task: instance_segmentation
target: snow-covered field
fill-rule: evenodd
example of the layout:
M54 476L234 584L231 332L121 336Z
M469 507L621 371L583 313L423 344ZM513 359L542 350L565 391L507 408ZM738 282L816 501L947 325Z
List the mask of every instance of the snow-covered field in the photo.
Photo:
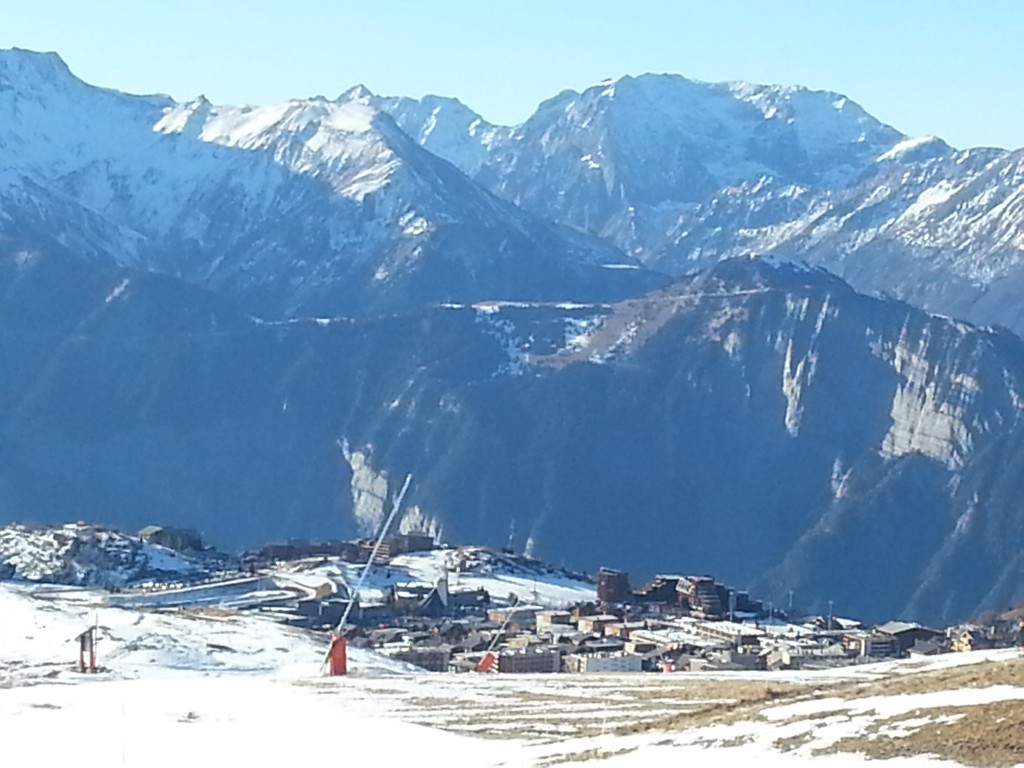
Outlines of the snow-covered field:
M324 639L259 617L214 609L142 611L105 607L101 593L88 590L0 583L0 765L161 766L241 764L256 767L308 761L375 760L382 764L513 766L587 763L614 766L756 762L768 766L861 766L867 762L856 739L911 746L892 763L902 768L945 764L915 752L921 734L967 722L974 712L999 711L1011 719L1024 702L1024 663L1013 650L950 655L813 673L495 676L416 673L414 669L362 649L351 650L351 676L327 679L320 675ZM94 620L100 628L99 675L82 675L71 670L78 655L74 637Z
M362 602L383 600L387 588L409 584L433 586L446 570L451 592L485 589L493 599L503 601L514 594L519 602L551 608L559 608L579 603L596 601L596 586L592 583L541 563L476 547L463 547L412 553L396 557L387 565L378 565L371 568L359 593ZM301 579L308 586L329 581L356 587L364 565L333 561L299 573L293 571L278 573L275 577Z
M203 569L200 563L181 554L117 530L77 523L69 523L61 526L37 526L15 525L0 527L0 577L15 577L35 581L82 585L119 586L151 576L166 578L198 576Z

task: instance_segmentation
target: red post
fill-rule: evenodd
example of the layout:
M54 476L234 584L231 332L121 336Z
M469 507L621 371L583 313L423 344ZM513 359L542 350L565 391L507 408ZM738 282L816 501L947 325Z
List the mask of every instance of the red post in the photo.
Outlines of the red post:
M79 671L83 673L87 671L93 673L97 672L95 646L96 638L95 636L96 630L95 626L89 628L76 638L79 642ZM89 654L89 659L88 668L86 665L85 654L87 650Z
M336 637L332 639L329 651L329 676L338 676L347 675L347 640L343 637Z

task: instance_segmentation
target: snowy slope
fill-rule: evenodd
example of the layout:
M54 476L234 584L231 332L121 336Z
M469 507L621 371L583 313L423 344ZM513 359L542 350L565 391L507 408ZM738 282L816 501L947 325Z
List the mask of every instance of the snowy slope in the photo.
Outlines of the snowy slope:
M650 259L669 271L688 270L731 256L760 253L818 264L844 277L861 290L885 291L932 310L985 323L998 323L1022 330L1024 317L1018 296L1024 257L1024 209L1021 194L1021 153L995 150L969 150L898 162L883 155L860 182L835 191L765 180L727 190L679 215ZM914 152L913 145L899 157Z
M252 765L266 765L268 760L323 759L325 746L318 734L348 734L351 741L372 733L405 734L409 760L427 743L440 752L454 750L472 756L475 745L468 739L399 722L384 725L314 692L305 682L319 678L326 642L262 619L227 613L141 613L103 607L96 594L85 590L27 589L0 583L0 644L4 648L0 671L0 721L18 728L4 728L0 749L6 759L28 760L38 754L45 764L180 766L181 750L153 748L157 742L187 741L191 761L204 766L242 758ZM350 680L406 673L410 667L363 649L349 650ZM74 637L94 622L99 626L98 661L103 670L94 676L71 671L79 653ZM46 739L55 729L63 735L60 739ZM296 736L307 731L315 735L308 740Z
M228 295L259 316L373 314L424 303L494 299L594 300L640 292L654 277L592 268L596 264L642 264L678 275L731 256L762 252L823 265L865 291L887 290L930 310L1024 330L1024 254L1020 154L982 148L958 152L935 137L906 137L841 94L790 86L700 82L673 75L627 77L556 95L519 127L494 126L454 98L379 97L357 85L333 100L317 97L258 107L217 107L202 97L180 105L165 96L132 96L89 86L74 77L56 54L0 51L0 234L26 237L40 247L66 247L80 256L174 274ZM601 236L607 245L546 226L539 218Z
M78 645L73 639L93 623L99 626L97 652L103 680L160 676L248 675L300 677L317 675L326 650L326 640L255 615L222 610L137 611L106 606L104 594L85 589L22 585L0 581L0 643L5 649L0 665L0 686L30 685L52 676L64 682L81 680L72 669L78 658ZM359 674L390 674L407 672L411 667L363 649L351 650L352 671Z
M387 588L408 585L432 587L447 572L450 591L486 590L494 601L504 601L512 594L521 602L555 608L596 601L596 588L594 584L581 578L534 560L512 556L477 547L461 547L454 549L439 549L428 552L412 553L394 558L387 566L375 565L369 570L359 596L363 602L383 600ZM325 579L353 588L358 584L364 565L334 561L305 572L307 583L313 585ZM281 575L295 578L298 574L290 573Z
M27 591L0 584L0 642L6 650L0 663L0 715L3 757L27 764L177 768L185 758L195 765L317 763L336 755L386 749L388 764L501 766L703 764L707 762L846 768L873 764L853 748L865 737L879 741L906 739L898 765L908 768L963 764L959 761L935 762L928 751L955 749L958 742L937 732L962 721L984 730L987 716L1014 716L1024 699L1020 660L1015 650L948 655L931 660L890 662L831 672L597 675L481 675L393 674L404 670L386 658L355 648L350 653L352 674L344 679L319 676L323 647L305 635L265 621L226 614L149 614L97 608L89 591ZM69 671L78 651L72 637L96 618L100 627L99 662L106 668L95 676ZM1012 754L1012 732L1001 741L976 746Z
M203 565L195 560L161 546L146 542L119 531L83 524L68 524L58 527L15 525L0 527L0 576L38 582L47 582L71 585L98 585L121 586L133 581L150 578L177 578L197 575L203 571Z
M134 96L92 87L75 78L56 55L13 50L0 53L0 232L59 244L94 259L105 253L121 264L172 274L233 297L255 314L272 317L299 313L366 314L445 299L516 298L629 292L615 286L635 279L594 269L591 264L622 261L624 256L599 242L564 233L498 199L408 137L389 116L349 95L334 102L317 96L264 107L217 107L202 97L181 105L165 97Z
M737 83L705 83L673 75L646 75L606 81L580 92L566 91L542 104L529 120L506 133L494 128L473 134L455 129L465 120L450 110L432 111L425 117L400 101L380 100L382 108L393 112L404 128L428 147L435 132L462 137L462 143L446 141L431 147L502 196L540 214L606 238L641 255L651 248L649 240L680 205L698 202L724 188L768 177L829 188L846 185L905 136L874 119L855 103L840 94L798 88ZM488 158L481 164L467 145L483 146Z
M703 83L668 74L605 81L580 93L568 90L544 103L524 125L506 129L481 122L473 135L466 128L468 115L441 100L377 99L406 131L505 198L539 214L601 236L656 269L680 275L729 257L767 253L826 266L862 290L891 292L929 310L1024 330L1024 211L1021 200L1021 153L992 149L955 150L935 136L907 137L876 120L845 95L802 88L741 83Z
M360 103L371 104L389 114L403 130L421 146L450 162L468 175L474 176L487 161L492 151L509 140L514 133L514 128L492 125L457 99L429 95L419 99L404 97L378 97L359 85L343 94L342 100L356 100Z

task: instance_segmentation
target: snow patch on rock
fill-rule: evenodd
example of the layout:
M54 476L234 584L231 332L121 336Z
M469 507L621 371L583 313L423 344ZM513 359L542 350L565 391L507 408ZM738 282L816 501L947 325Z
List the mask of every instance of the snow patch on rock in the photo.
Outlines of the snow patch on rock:
M366 535L372 535L376 533L384 521L386 513L385 506L388 496L388 481L385 473L376 471L371 465L369 449L361 450L351 448L347 440L343 440L340 445L343 455L351 470L350 491L353 504L353 514L360 529Z
M881 452L884 456L896 457L918 453L940 461L951 469L958 469L971 448L972 436L963 419L965 409L979 389L977 379L959 372L944 382L927 357L927 336L916 347L912 347L904 340L897 344L892 352L892 364L900 379L891 407L892 424L883 441Z

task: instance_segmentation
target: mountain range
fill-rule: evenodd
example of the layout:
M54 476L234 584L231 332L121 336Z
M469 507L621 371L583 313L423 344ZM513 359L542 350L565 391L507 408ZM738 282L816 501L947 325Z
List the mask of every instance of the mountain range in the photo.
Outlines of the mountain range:
M265 107L227 107L98 89L75 78L57 55L13 50L0 57L0 520L88 520L130 527L155 522L195 526L226 548L280 539L373 533L382 520L397 478L415 477L401 527L496 546L517 530L519 547L578 569L617 564L634 572L707 571L776 599L792 589L808 610L833 602L854 615L949 622L1024 597L1020 464L1024 343L1017 277L1023 240L1020 154L996 149L955 150L937 138L910 139L839 94L773 86L702 83L664 74L630 77L550 98L520 127L494 126L454 99L379 97L362 88Z
M642 75L599 84L580 93L568 90L544 103L524 124L511 128L489 125L456 100L432 98L421 100L377 98L360 88L347 96L387 111L420 145L444 157L499 196L537 214L603 238L651 268L679 276L729 257L756 254L824 266L863 291L888 293L935 312L1024 331L1024 266L1024 153L988 148L957 150L935 137L909 137L872 117L845 95L799 88L731 83L702 83L671 75Z

